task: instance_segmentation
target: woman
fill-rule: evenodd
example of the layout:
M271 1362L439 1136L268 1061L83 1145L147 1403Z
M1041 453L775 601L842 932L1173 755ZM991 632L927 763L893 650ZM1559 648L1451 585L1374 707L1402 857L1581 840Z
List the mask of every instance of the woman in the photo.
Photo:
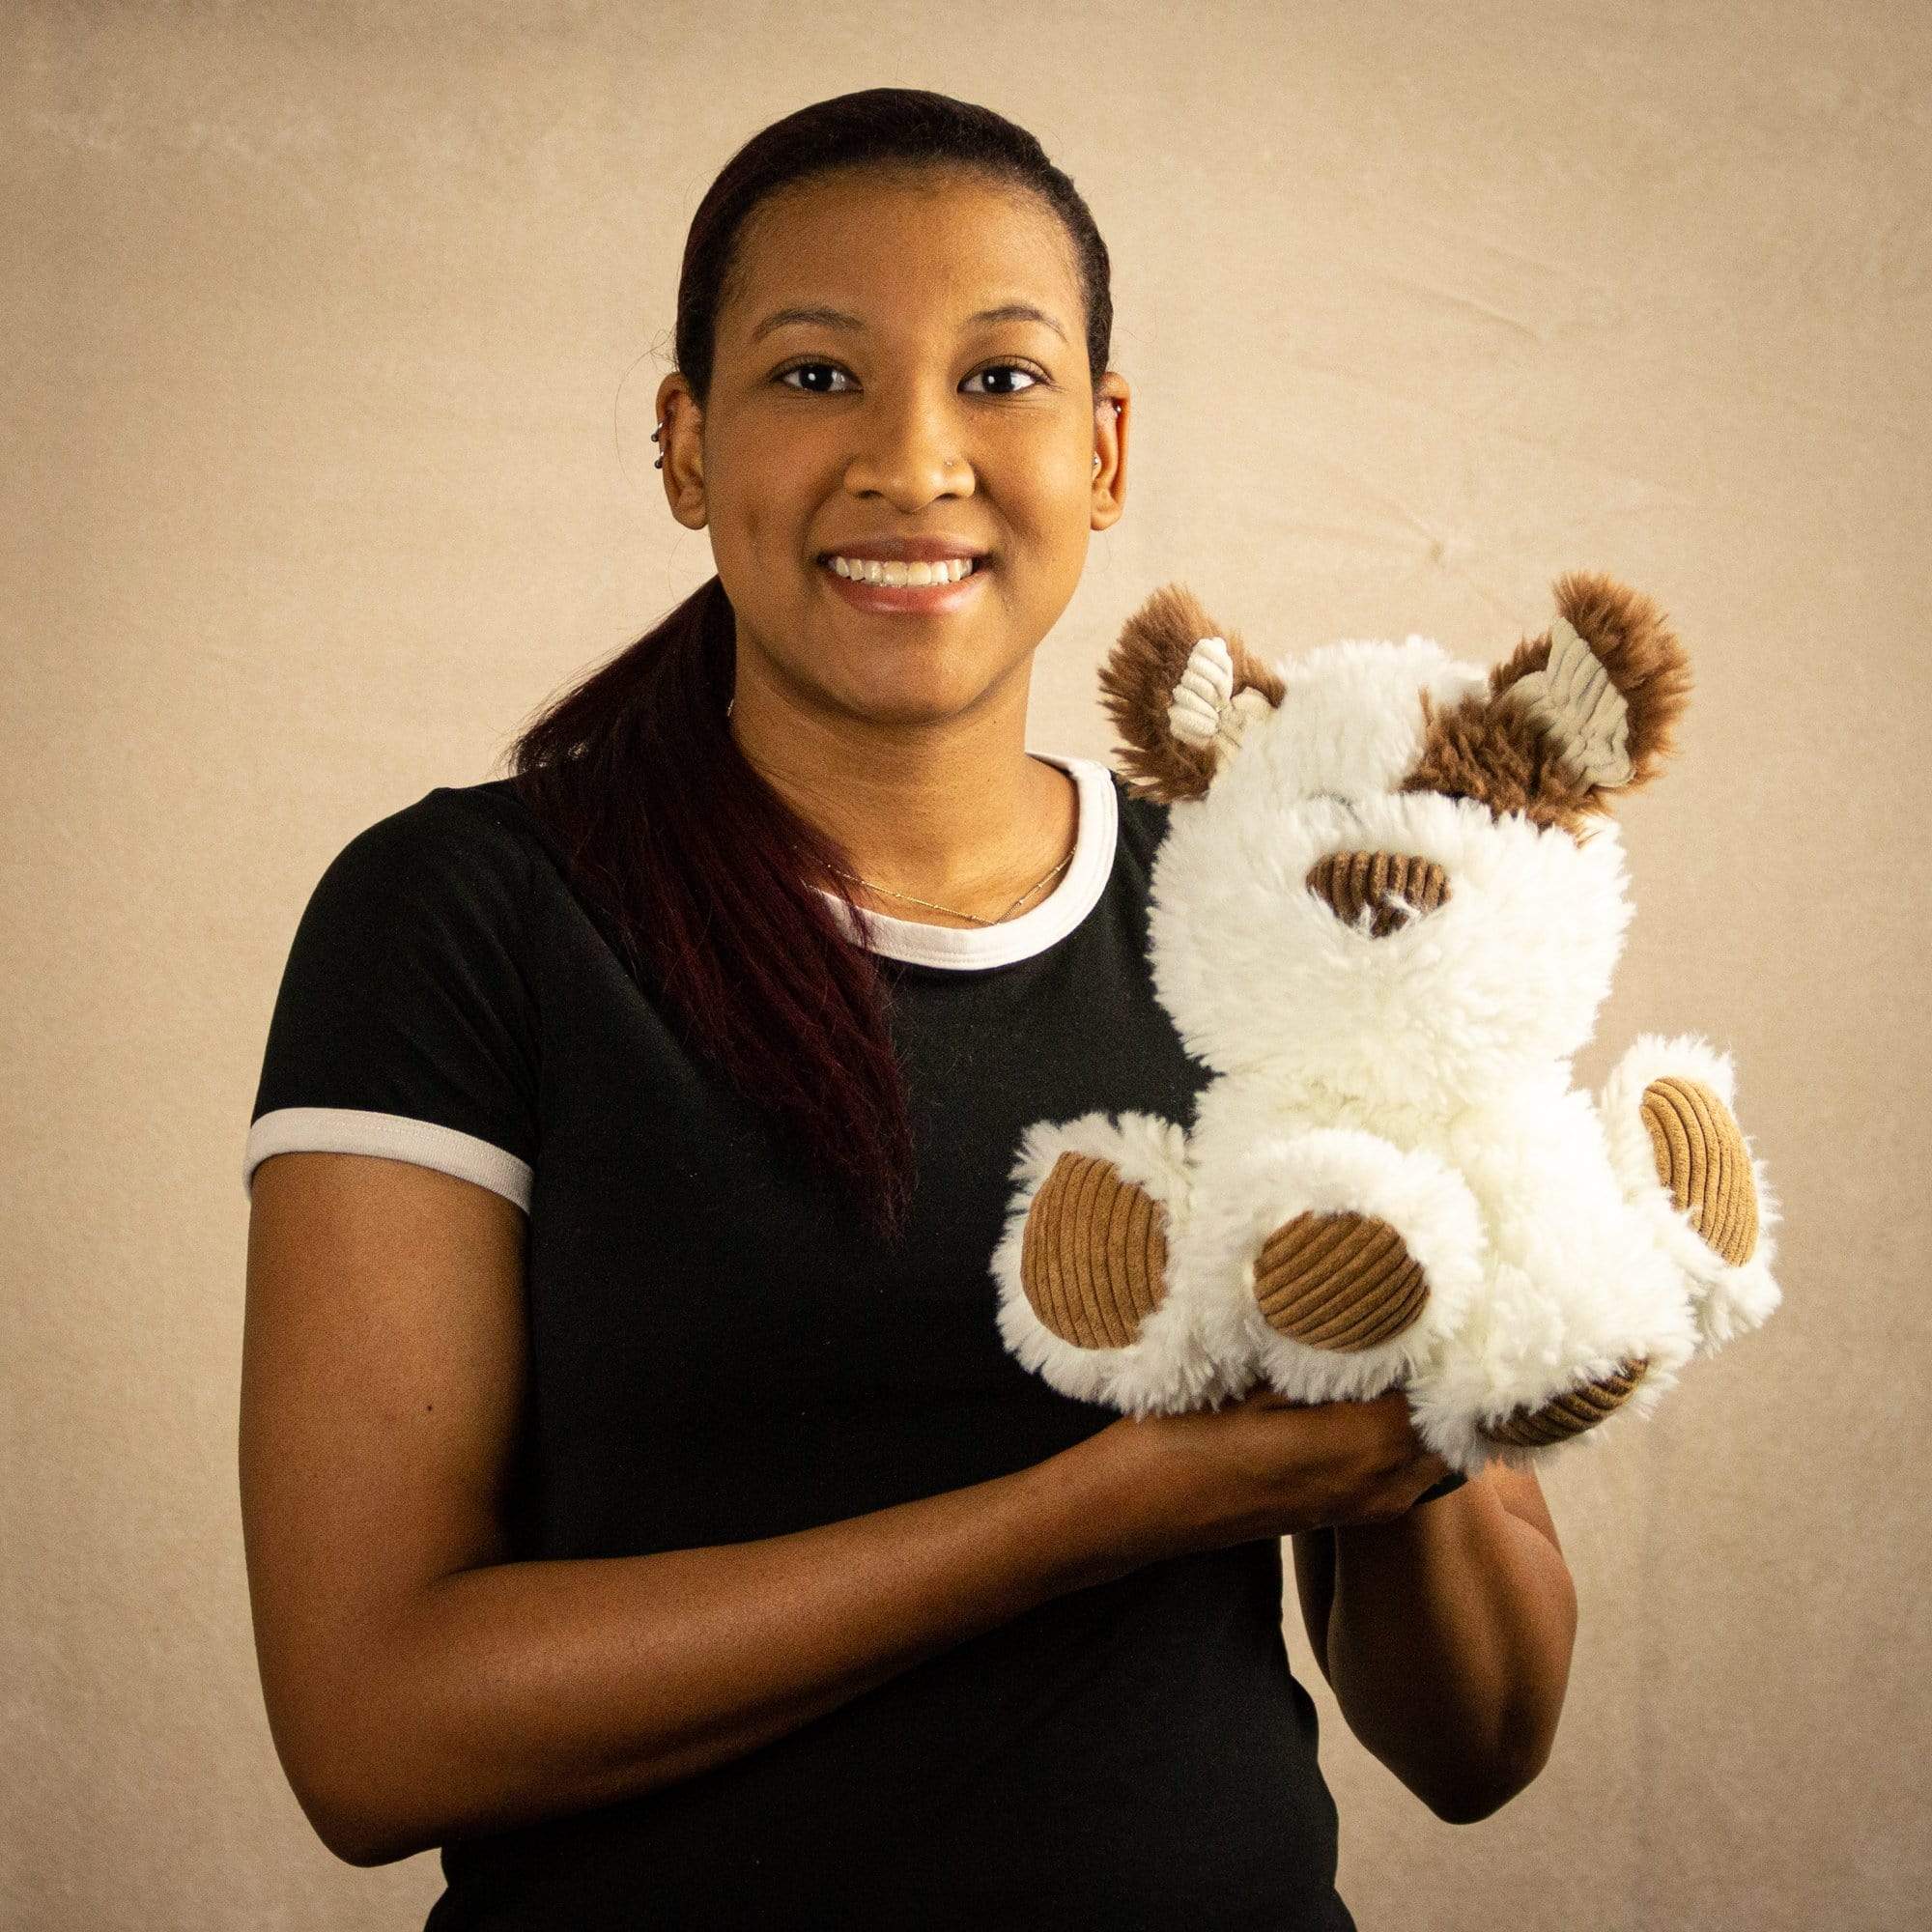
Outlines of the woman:
M1098 1106L1184 1120L1199 1082L1147 980L1145 890L1164 813L1095 761L1025 751L1032 660L1123 502L1131 398L1108 364L1108 257L1083 200L1023 129L939 94L878 88L815 104L761 132L725 168L696 215L679 286L675 370L659 389L661 466L672 515L709 534L719 575L528 729L509 778L434 792L353 838L317 884L284 971L248 1140L252 1198L241 1459L249 1575L268 1714L292 1787L327 1845L360 1865L440 1846L447 1886L430 1926L1340 1926L1334 1807L1316 1762L1316 1714L1282 1643L1280 1538L1292 1535L1307 1638L1353 1730L1441 1818L1484 1817L1534 1777L1551 1747L1576 1623L1571 1582L1535 1479L1497 1468L1463 1485L1413 1435L1404 1396L1306 1407L1263 1393L1211 1413L1134 1420L1058 1396L1003 1350L989 1267L1021 1129ZM868 581L923 544L969 574L935 589Z

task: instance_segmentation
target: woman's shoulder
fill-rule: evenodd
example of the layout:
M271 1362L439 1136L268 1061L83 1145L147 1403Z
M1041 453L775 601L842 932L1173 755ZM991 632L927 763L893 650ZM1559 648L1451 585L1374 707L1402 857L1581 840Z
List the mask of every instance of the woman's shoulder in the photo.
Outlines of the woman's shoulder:
M479 894L506 906L512 899L522 907L558 867L558 854L532 809L520 794L514 778L503 777L471 783L440 785L367 827L350 841L349 850L367 871L410 877L427 890Z
M349 837L343 850L374 865L413 867L455 855L515 860L527 854L533 824L531 814L517 794L511 778L476 783L436 786L411 804L390 810Z
M437 787L349 836L319 873L298 924L298 949L360 959L373 950L421 962L438 961L445 975L473 974L480 959L500 961L508 982L524 978L523 957L534 930L533 893L540 893L546 869L534 820L508 780Z

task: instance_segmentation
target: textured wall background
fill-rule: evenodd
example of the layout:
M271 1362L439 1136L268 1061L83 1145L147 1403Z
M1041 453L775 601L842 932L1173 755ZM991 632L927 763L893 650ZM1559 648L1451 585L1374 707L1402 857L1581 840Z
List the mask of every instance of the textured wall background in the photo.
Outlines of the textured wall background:
M1545 1480L1583 1601L1577 1665L1554 1762L1520 1800L1477 1828L1440 1826L1346 1731L1292 1617L1290 1655L1323 1703L1323 1758L1344 1816L1342 1888L1367 1932L1565 1924L1751 1932L1919 1924L1932 1871L1924 1789L1932 1574L1918 1428L1927 1405L1925 866L1912 803L1926 739L1932 15L1910 2L1685 4L1113 7L680 4L14 4L0 21L3 639L0 1134L11 1194L0 1306L0 1918L19 1927L384 1928L416 1924L440 1885L433 1857L369 1872L338 1864L308 1832L271 1751L250 1641L234 1460L245 1221L239 1165L270 1008L296 917L325 863L355 832L440 783L483 779L526 713L709 575L709 546L665 511L648 440L686 221L716 168L751 131L810 99L890 80L980 99L1032 127L1090 197L1118 264L1116 365L1135 386L1130 500L1037 665L1034 744L1108 755L1093 670L1125 614L1175 576L1264 649L1418 630L1489 660L1548 620L1552 577L1577 564L1613 570L1676 617L1699 673L1678 764L1625 813L1638 912L1614 995L1577 1076L1594 1083L1636 1028L1701 1030L1738 1054L1741 1114L1781 1188L1783 1309L1766 1330L1699 1368L1651 1423L1564 1461Z

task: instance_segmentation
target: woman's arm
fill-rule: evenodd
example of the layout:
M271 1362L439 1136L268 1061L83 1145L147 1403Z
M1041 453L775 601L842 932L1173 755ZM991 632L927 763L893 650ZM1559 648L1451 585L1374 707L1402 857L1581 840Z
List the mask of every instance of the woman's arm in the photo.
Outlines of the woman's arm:
M769 1540L613 1559L510 1562L499 1515L524 1389L524 1225L520 1209L489 1190L422 1166L353 1154L288 1152L264 1161L253 1179L239 1464L251 1607L270 1731L295 1793L325 1844L354 1864L383 1864L467 1834L618 1802L752 1750L942 1650L1060 1594L1117 1577L1149 1560L1105 1456L1077 1449L999 1479Z
M1297 1532L1293 1539L1298 1596L1315 1655L1355 1737L1446 1822L1474 1823L1498 1809L1536 1777L1549 1756L1565 1693L1578 1615L1574 1585L1535 1472L1493 1463L1459 1490L1389 1520Z

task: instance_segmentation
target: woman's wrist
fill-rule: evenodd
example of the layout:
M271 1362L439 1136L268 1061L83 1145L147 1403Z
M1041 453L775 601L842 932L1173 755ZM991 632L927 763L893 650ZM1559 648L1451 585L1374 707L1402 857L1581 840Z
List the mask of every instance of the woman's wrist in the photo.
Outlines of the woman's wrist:
M1115 1579L1149 1563L1180 1552L1184 1543L1169 1522L1158 1470L1146 1460L1152 1447L1149 1431L1123 1417L1018 1474L1036 1488L1037 1520L1056 1526L1063 1569L1060 1588L1077 1589Z

